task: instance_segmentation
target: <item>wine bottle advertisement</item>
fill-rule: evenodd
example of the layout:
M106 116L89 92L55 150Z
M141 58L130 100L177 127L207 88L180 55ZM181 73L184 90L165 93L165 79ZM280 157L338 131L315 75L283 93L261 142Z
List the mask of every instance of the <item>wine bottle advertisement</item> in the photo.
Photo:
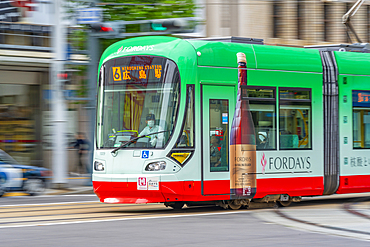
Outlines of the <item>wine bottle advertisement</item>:
M236 106L231 129L230 138L230 179L231 199L252 198L256 193L256 148L255 133L253 121L249 106L248 100L242 98L242 90L246 90L244 86L247 86L247 63L245 54L241 52L237 54L238 68L238 92Z

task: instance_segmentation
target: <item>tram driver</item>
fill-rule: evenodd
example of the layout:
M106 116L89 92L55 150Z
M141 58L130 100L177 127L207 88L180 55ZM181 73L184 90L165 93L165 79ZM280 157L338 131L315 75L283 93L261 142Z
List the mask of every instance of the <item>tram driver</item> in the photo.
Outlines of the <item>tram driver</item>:
M158 132L163 131L163 128L155 124L155 115L153 114L148 114L146 117L146 121L147 125L141 132L139 135L140 136L148 136L151 138L150 143L152 147L156 147L157 143L160 145L162 145L163 141L163 133L162 133L151 135L149 134Z

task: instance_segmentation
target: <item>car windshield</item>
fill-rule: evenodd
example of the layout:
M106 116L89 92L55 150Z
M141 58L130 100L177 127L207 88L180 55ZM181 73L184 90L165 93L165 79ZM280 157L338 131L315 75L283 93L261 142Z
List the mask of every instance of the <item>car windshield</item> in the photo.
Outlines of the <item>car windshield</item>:
M5 151L0 150L0 164L18 164L18 162L11 157L11 156L4 152Z
M101 69L98 92L97 121L96 130L97 148L115 148L128 141L139 136L145 136L125 146L125 148L163 148L169 140L172 134L177 114L179 98L180 79L178 70L176 64L172 61L166 58L151 56L134 56L114 59L106 62Z

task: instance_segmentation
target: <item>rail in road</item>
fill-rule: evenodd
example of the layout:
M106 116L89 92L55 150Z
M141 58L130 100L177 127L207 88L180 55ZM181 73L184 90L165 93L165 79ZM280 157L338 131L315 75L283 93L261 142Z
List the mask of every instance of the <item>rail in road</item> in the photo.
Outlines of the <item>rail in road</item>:
M0 206L0 228L21 227L25 227L46 225L69 224L110 221L119 220L129 220L151 218L178 217L196 215L202 215L212 213L224 214L237 213L241 213L241 211L225 211L218 207L206 207L190 208L179 211L167 208L162 204L150 204L128 205L106 204L98 202L70 202L66 203L48 203L38 204L16 205L8 205Z
M18 227L42 225L46 225L75 223L110 220L115 219L150 216L151 215L157 215L159 211L163 211L163 205L145 205L145 210L143 206L135 205L126 206L104 204L97 202L74 202L72 203L58 203L46 204L16 205L4 206L0 207L0 228L9 227Z
M266 211L256 212L257 217L265 221L282 225L288 227L309 231L354 238L357 239L370 240L370 197L358 197L360 198L344 199L338 199L314 201L307 201L292 207L280 208L273 211Z
M293 204L289 207L246 210L225 210L219 207L192 207L177 211L167 208L162 204L116 205L118 204L104 204L97 201L88 201L26 204L0 205L0 228L25 227L83 223L94 222L100 222L124 220L139 220L153 218L182 217L204 215L231 214L251 214L257 217L262 221L268 223L272 223L306 231L318 232L330 235L337 235L365 240L370 240L370 201L370 197L361 197L352 199L333 199L309 200Z

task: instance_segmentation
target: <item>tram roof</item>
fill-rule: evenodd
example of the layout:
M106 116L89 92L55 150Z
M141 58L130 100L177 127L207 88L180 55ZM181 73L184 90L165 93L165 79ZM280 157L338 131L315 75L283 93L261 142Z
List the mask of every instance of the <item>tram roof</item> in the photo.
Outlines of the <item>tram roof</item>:
M223 67L235 68L237 65L236 54L239 52L245 52L247 59L247 67L253 69L259 69L283 71L290 71L313 72L322 73L322 64L320 54L318 49L312 49L282 46L263 45L262 42L247 43L231 42L224 42L224 40L211 40L191 39L185 40L173 37L149 36L124 40L115 43L105 50L101 58L100 65L107 60L125 55L153 55L169 57L171 59L176 60L185 55L197 61L198 66ZM341 74L370 75L370 53L344 52L334 51L337 60L339 72Z
M243 52L247 55L247 67L249 68L273 70L294 71L313 72L322 72L322 68L320 55L318 51L309 49L289 47L264 45L214 41L192 40L188 40L195 48L197 52L201 52L201 55L198 59L198 65L203 66L234 67L236 67L236 53Z
M347 52L346 52L333 52L335 53L336 61L337 61L339 74L350 75L370 75L370 53Z

